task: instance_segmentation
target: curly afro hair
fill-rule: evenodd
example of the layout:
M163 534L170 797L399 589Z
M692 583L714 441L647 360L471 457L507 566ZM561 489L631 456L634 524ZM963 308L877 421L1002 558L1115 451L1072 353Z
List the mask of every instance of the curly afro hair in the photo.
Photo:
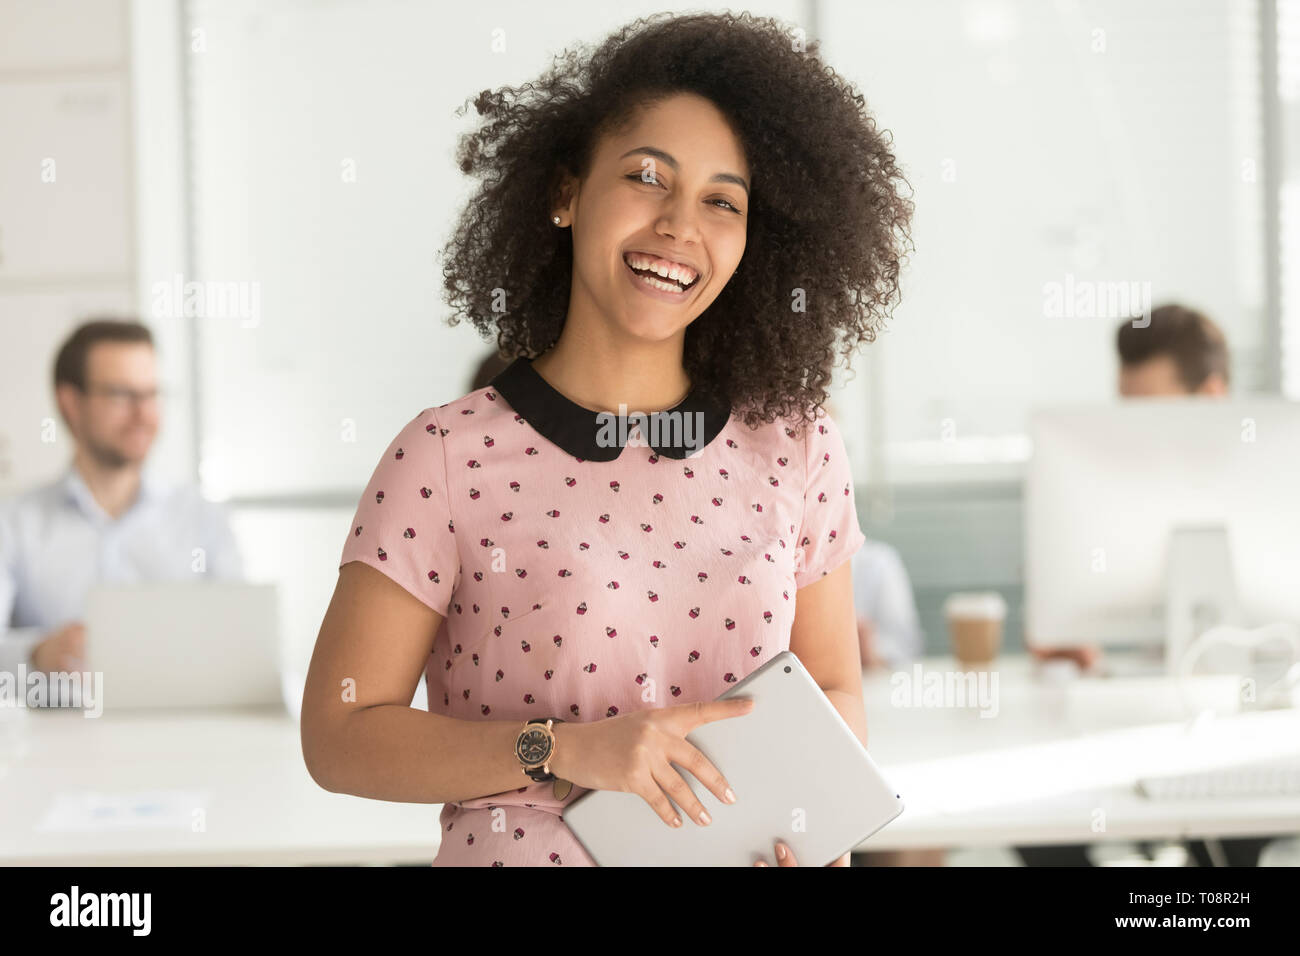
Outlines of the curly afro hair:
M793 422L812 421L826 400L838 346L847 361L863 341L870 342L898 302L901 261L910 247L911 191L891 152L892 134L878 129L859 92L819 59L819 41L801 42L802 34L771 18L725 14L678 15L663 13L636 20L610 36L593 52L566 50L540 78L521 87L482 92L472 100L484 123L459 141L456 161L463 172L483 179L442 255L447 301L487 338L495 332L500 355L535 357L556 344L566 317L573 265L572 232L555 228L549 219L563 171L585 180L597 142L605 132L625 129L645 107L680 92L696 93L710 100L729 121L755 173L750 197L744 260L714 301L685 330L683 366L695 388L704 396L727 402L750 429L779 416ZM498 308L503 290L509 311Z

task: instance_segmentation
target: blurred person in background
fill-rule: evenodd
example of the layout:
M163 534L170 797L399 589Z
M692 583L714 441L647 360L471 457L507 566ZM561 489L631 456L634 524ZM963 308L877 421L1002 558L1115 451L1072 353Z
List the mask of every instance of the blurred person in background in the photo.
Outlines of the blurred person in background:
M1227 397L1229 381L1229 354L1225 336L1219 327L1202 312L1170 302L1152 309L1149 325L1141 326L1126 318L1116 331L1116 346L1119 359L1118 390L1121 398ZM1083 669L1091 668L1100 658L1100 649L1092 644L1078 647L1044 648L1028 647L1032 654L1040 660L1057 659L1073 660Z
M1226 337L1218 325L1200 311L1175 303L1168 303L1152 310L1150 325L1144 328L1125 321L1117 330L1116 343L1120 360L1119 391L1124 398L1158 397L1227 397L1229 393L1230 359ZM1273 837L1247 837L1217 841L1221 852L1216 862L1207 844L1215 841L1191 840L1185 846L1199 866L1208 866L1223 862L1230 866L1257 866L1261 850Z
M1116 331L1116 345L1119 358L1118 388L1121 398L1220 397L1228 396L1230 356L1224 332L1201 311L1170 302L1153 309L1149 325L1139 326L1127 318ZM1220 862L1233 866L1256 866L1262 848L1272 837L1213 840L1221 851L1217 861L1204 840L1189 841L1185 848L1200 866L1210 866ZM1092 865L1085 844L1060 846L1017 847L1017 851L1028 865ZM1029 647L1038 660L1057 658L1073 659L1085 669L1100 659L1100 649L1092 644L1087 646L1044 649ZM1155 856L1152 844L1138 843L1139 852L1151 859Z
M852 559L854 599L863 669L882 668L899 669L923 653L924 640L910 580L901 556L895 548L881 541L868 540Z
M1229 373L1229 355L1225 336L1218 326L1201 312L1176 304L1166 304L1152 310L1150 324L1142 328L1126 320L1117 330L1116 343L1120 361L1119 376L1119 392L1122 397L1203 396L1220 397L1228 395Z
M223 508L206 501L191 487L168 487L143 469L161 420L153 338L148 328L138 322L104 319L81 324L61 346L54 364L54 389L59 412L73 443L72 460L59 478L0 504L0 671L64 672L82 670L88 636L80 619L88 592L97 584L193 579L200 573L219 578L242 577L242 560Z

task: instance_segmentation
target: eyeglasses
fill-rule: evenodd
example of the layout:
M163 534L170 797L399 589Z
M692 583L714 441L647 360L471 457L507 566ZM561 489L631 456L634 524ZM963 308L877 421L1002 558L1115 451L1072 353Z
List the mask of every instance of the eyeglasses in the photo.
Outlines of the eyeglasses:
M154 404L160 397L161 393L159 389L137 390L122 386L102 385L86 386L83 392L88 395L101 397L109 404L120 409L129 407L134 404Z

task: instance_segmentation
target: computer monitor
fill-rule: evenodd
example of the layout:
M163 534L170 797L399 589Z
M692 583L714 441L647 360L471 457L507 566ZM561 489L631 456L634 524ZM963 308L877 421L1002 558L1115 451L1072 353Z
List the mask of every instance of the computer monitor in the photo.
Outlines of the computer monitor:
M1140 646L1186 642L1216 623L1261 626L1279 621L1300 622L1300 404L1279 399L1228 400L1196 397L1132 399L1101 406L1042 409L1031 415L1032 454L1025 487L1025 635L1029 643L1049 647L1087 643Z

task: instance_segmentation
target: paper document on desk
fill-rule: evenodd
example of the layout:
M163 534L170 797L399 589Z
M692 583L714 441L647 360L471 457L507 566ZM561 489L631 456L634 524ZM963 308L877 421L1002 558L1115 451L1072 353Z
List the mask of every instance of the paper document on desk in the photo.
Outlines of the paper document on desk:
M52 805L34 828L41 832L88 832L148 828L199 830L206 829L206 816L210 798L207 792L176 790L151 790L111 793L92 791L65 792L56 794Z

